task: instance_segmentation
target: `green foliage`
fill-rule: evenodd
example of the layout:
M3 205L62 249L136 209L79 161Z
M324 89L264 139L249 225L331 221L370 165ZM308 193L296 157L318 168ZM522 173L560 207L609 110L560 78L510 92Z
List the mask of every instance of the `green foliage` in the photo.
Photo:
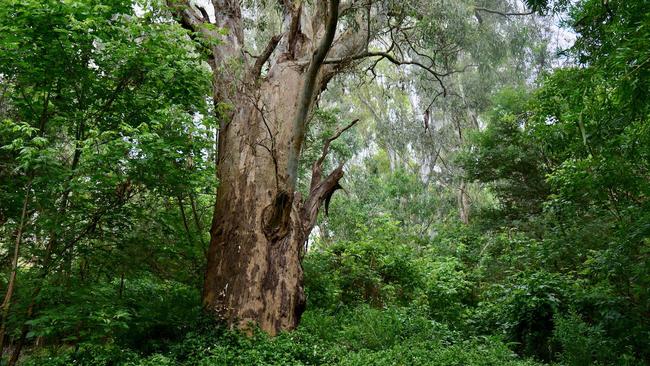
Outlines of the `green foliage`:
M607 337L603 329L597 325L591 325L580 318L581 317L573 312L565 316L555 318L554 338L559 344L563 350L560 357L561 361L569 365L591 365L599 363L610 364L632 364L633 359L628 356L623 356L617 360L617 352L613 341Z
M101 343L148 343L173 338L186 331L184 321L196 317L198 292L194 286L201 280L204 234L201 225L209 221L201 207L210 206L211 197L201 197L215 184L208 155L211 148L213 124L205 95L211 90L209 69L187 36L187 32L174 22L162 21L164 12L156 3L149 4L136 16L132 1L7 1L0 2L0 77L3 86L0 94L0 240L3 245L1 268L6 274L11 260L3 249L16 242L16 232L21 231L16 290L6 322L7 341L15 343L24 333L28 344L74 345L95 348ZM20 220L24 203L26 220Z
M380 217L372 222L370 228L362 226L358 228L359 240L351 242L338 242L321 250L317 250L306 258L304 264L308 306L313 306L335 312L343 307L365 304L378 308L397 306L413 306L427 313L433 320L449 322L461 320L464 315L466 304L469 300L470 284L459 261L452 257L437 256L435 252L418 246L416 241L402 234L397 222L387 217Z
M120 365L124 365L138 359L138 354L134 352L124 349L113 344L87 344L73 350L66 348L55 350L47 350L41 354L37 353L28 357L21 361L21 365L32 366L65 366L73 364L88 366L93 365L99 366Z
M100 347L83 347L76 351L66 349L50 355L31 356L24 364L53 366L73 363L81 365L207 365L379 365L535 365L535 362L518 360L507 347L494 338L473 337L467 338L439 323L430 321L416 311L402 308L392 308L380 310L363 306L347 309L336 315L327 314L317 310L305 312L303 323L296 331L271 338L260 332L248 336L210 326L201 331L189 332L184 339L164 352L147 355L140 355L132 351L116 352L115 346L107 345Z
M568 288L567 280L557 275L541 272L524 274L509 279L508 283L496 286L485 293L483 301L477 309L478 321L488 322L487 329L500 329L510 342L516 345L515 349L520 353L534 356L547 361L553 358L558 349L553 341L554 319L558 314L562 314L567 307L567 298Z
M489 124L487 128L479 133L474 134L471 143L473 148L458 157L469 179L490 182L499 201L502 206L502 211L507 213L508 219L515 219L541 211L541 204L549 189L545 181L546 168L544 160L540 160L540 152L538 146L531 144L526 124L527 114L526 110L527 104L525 91L517 89L507 89L502 91L495 97L493 110L488 114Z
M382 151L376 155L368 157L365 161L363 167L354 167L346 174L349 178L344 182L347 195L338 194L333 197L330 215L322 220L321 227L325 232L322 238L323 243L327 245L330 236L343 240L355 241L360 239L362 234L368 230L375 230L390 216L396 223L403 236L409 240L419 240L428 235L433 220L438 217L433 218L421 214L427 212L437 216L436 210L444 211L440 206L448 204L439 197L441 189L424 186L415 171L409 167L399 167L391 171L389 157Z
M613 2L583 1L571 11L578 40L570 51L582 66L559 69L544 77L539 88L533 92L503 92L495 98L495 110L487 115L489 127L476 135L461 161L470 178L490 185L501 202L503 216L519 219L495 221L483 213L491 236L508 234L508 242L514 243L522 238L530 244L501 253L486 246L489 256L509 260L496 265L512 269L514 265L534 269L535 276L508 275L495 296L487 292L484 307L497 312L492 317L517 345L518 352L550 360L556 357L570 365L603 364L630 364L647 362L648 322L648 276L647 258L648 228L648 128L650 101L639 88L647 88L650 69L648 65L647 6L641 2ZM498 279L492 270L480 273L488 283Z
M380 218L380 223L374 222L372 231L363 227L359 228L360 241L351 242L340 242L328 247L322 252L315 253L306 260L305 265L306 277L308 289L314 290L307 293L308 303L323 308L334 308L340 305L356 304L366 302L378 307L388 304L407 304L415 299L417 288L421 288L422 274L412 247L400 242L406 239L398 236L399 230L396 222L387 218Z
M107 342L116 346L136 348L141 351L148 352L164 347L167 342L182 337L195 322L199 315L198 290L177 282L163 281L151 277L119 280L110 283L88 284L71 284L66 288L53 284L47 285L39 295L39 303L42 309L36 316L30 319L23 319L21 311L9 320L17 328L22 321L29 325L28 340L40 339L40 342L56 344L59 340L64 344L71 344L88 346Z

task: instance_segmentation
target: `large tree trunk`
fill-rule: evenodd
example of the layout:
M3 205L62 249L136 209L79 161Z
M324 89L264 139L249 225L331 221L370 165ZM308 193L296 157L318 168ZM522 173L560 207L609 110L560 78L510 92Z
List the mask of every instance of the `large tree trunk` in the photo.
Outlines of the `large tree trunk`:
M219 133L217 171L219 179L203 293L204 308L233 327L248 329L251 322L270 334L297 327L305 305L301 259L305 242L316 222L319 207L337 188L343 173L341 165L325 177L322 173L322 166L329 149L330 142L351 125L340 131L325 143L321 157L313 164L310 191L307 197L302 198L296 189L299 157L313 103L341 66L324 62L326 57L340 58L359 53L367 44L369 34L350 31L343 31L333 46L339 12L339 0L333 0L311 3L284 1L284 21L282 33L274 36L254 62L243 52L241 8L238 0L213 0L217 27L230 29L226 36L202 25L209 20L204 9L199 13L187 2L170 2L182 25L205 37L221 39L220 43L212 47L211 65L214 73L214 100L221 126ZM267 62L270 68L264 76L261 71Z
M305 243L315 224L320 206L339 187L338 182L343 175L342 164L325 177L322 176L322 167L331 142L357 121L340 130L325 143L321 157L312 165L312 177L309 194L304 198L296 191L290 166L298 166L290 161L297 156L291 152L297 137L292 123L300 109L300 95L308 73L297 63L291 60L275 63L253 93L242 93L237 99L235 112L230 122L222 128L219 144L218 174L220 178L211 231L211 238L203 296L204 307L232 326L247 329L252 322L271 335L297 326L305 306L301 260ZM322 73L317 79L317 85L321 85L328 75Z
M292 329L298 324L305 303L300 260L301 249L308 233L304 231L299 197L295 197L286 170L292 135L291 124L297 110L298 93L303 82L303 74L289 61L274 66L256 94L239 98L233 118L221 131L219 150L218 174L220 179L211 232L211 240L203 298L204 306L232 324L243 328L252 321L271 334L283 329Z

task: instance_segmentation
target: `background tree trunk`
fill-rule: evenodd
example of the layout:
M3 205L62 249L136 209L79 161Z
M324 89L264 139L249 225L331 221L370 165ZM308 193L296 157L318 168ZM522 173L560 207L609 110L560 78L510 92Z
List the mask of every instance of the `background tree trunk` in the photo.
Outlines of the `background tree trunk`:
M465 224L469 224L470 206L470 200L469 196L467 192L467 185L465 181L461 180L458 191L458 203L459 217L461 222Z

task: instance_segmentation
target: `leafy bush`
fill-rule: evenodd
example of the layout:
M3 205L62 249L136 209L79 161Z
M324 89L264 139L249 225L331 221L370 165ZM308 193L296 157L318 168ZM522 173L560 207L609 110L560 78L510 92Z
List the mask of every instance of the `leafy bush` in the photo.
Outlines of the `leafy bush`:
M374 223L372 230L365 227L358 228L360 240L352 242L339 242L306 257L304 266L307 292L308 306L330 309L334 309L339 306L366 303L379 307L394 304L406 305L412 301L423 286L424 274L417 260L415 251L406 238L400 236L399 223L387 217L382 217Z
M554 338L561 347L562 351L560 355L560 360L568 365L579 366L583 366L598 364L626 364L626 362L616 362L619 361L625 361L627 357L617 360L617 352L613 340L607 337L602 327L591 325L581 319L579 315L575 313L571 313L565 316L557 316L555 320Z
M553 342L553 334L555 327L554 319L567 309L567 295L568 289L567 280L559 276L545 272L535 272L528 274L523 274L510 279L510 282L502 285L495 285L486 293L484 301L480 305L475 314L480 325L482 323L486 332L499 329L509 342L513 342L518 353L528 356L533 356L548 361L553 359L558 349L557 345Z
M462 271L462 265L458 259L452 257L423 260L423 265L426 270L425 297L428 310L431 317L441 321L453 321L460 323L466 312L471 295L471 284L467 277L467 274Z
M440 256L433 250L419 246L411 239L401 234L399 224L386 216L373 222L371 229L364 227L358 229L360 240L352 242L344 241L336 243L322 250L312 252L305 259L304 266L308 307L335 311L345 306L365 304L378 308L397 306L408 306L426 308L429 315L438 321L456 321L462 318L470 297L471 284L462 269L462 263L454 257Z
M29 322L30 331L27 335L28 339L39 338L42 343L66 346L71 344L90 348L88 352L96 350L92 345L108 344L117 347L131 347L143 352L149 352L165 347L165 343L171 340L180 339L195 322L200 312L198 291L188 286L174 281L164 281L149 277L142 277L105 283L79 284L71 289L58 286L46 286L40 294L42 310Z
M138 360L139 356L136 352L128 349L124 349L114 344L86 344L76 348L65 347L58 349L47 349L42 354L36 353L27 357L21 362L21 366L66 366L70 365L91 366L99 366L124 365Z

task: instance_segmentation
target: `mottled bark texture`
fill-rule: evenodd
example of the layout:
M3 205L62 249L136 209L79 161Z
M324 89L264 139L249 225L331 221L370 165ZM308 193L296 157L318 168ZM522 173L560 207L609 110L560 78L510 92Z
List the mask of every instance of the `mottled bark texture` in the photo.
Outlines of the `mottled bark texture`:
M300 263L300 251L308 233L303 234L300 201L295 195L286 172L289 145L292 137L291 121L294 117L302 75L286 63L275 65L260 86L259 100L241 101L230 122L224 126L220 134L218 172L220 180L214 214L203 299L205 307L234 325L245 327L250 320L272 335L280 330L294 328L298 323L305 302L302 284L302 269Z
M342 58L362 52L366 47L368 39L367 28L337 32L338 16L343 11L338 0L307 2L284 1L283 32L271 38L257 59L242 51L244 45L240 4L238 0L213 0L217 27L229 29L225 36L201 25L208 21L206 11L188 3L175 1L169 4L183 26L193 31L197 41L211 48L214 79L214 100L220 122L217 168L219 182L211 231L211 237L203 295L204 308L233 327L248 329L250 324L258 325L269 334L296 328L305 306L301 261L305 242L315 223L319 208L339 186L338 182L343 175L342 165L325 176L321 167L329 149L329 141L323 151L323 156L314 163L309 197L301 197L295 188L299 156L314 102L332 77L341 70L342 64L325 64L325 57ZM206 37L219 39L221 43L215 46L203 41Z

